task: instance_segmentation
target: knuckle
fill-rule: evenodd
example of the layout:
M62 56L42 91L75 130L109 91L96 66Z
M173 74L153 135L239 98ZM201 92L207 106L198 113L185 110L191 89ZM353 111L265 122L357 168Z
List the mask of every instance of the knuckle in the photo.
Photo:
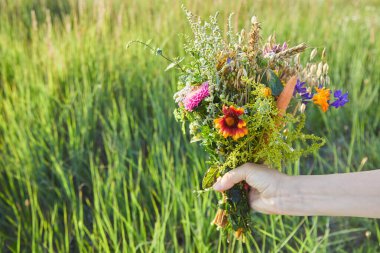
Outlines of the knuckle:
M227 172L224 177L223 176L224 181L229 182L232 180L233 180L234 175L232 171L228 172Z
M231 174L232 173L228 172L222 177L221 182L221 183L225 184L225 183L230 181L231 179Z

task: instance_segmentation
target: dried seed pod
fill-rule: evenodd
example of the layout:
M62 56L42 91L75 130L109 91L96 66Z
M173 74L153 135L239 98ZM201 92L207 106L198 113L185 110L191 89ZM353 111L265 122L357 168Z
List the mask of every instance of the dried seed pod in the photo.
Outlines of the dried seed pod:
M285 59L302 52L306 50L307 46L305 43L302 43L298 45L291 48L285 49L285 50L280 52L275 55L276 57L277 58L282 59L280 58Z
M322 66L321 68L319 64L316 74L317 79L318 78L321 77L322 73Z
M295 55L294 60L295 63L299 65L300 63L300 54L296 54L298 55Z
M239 228L236 232L235 230L235 234L234 234L236 239L241 241L244 242L246 241L246 239L244 235L244 230L243 228Z
M328 76L327 75L325 79L326 81L326 85L330 85L330 77Z
M270 35L267 40L267 43L271 43L272 39L272 35Z
M315 86L315 85L319 85L318 84L317 78L313 77L311 79L311 84Z
M317 50L318 49L314 48L311 53L310 56L310 61L312 61L316 55L317 54Z
M317 78L320 78L322 74L322 71L319 69L318 68L316 75Z
M310 74L314 75L316 73L317 67L314 63L312 66L311 64L310 70Z
M318 71L319 69L322 73L323 63L321 62L319 62L318 67Z
M245 29L243 28L240 33L240 36L243 38L245 38L246 32L245 34Z
M325 79L322 75L319 80L319 83L323 85L324 87L325 83Z
M304 113L306 108L306 105L303 103L302 103L299 109L300 113Z
M249 34L248 49L248 57L251 63L255 62L255 58L259 51L259 43L261 38L260 31L261 29L260 24L255 16L253 16L251 20L252 24L251 29Z
M323 66L323 74L326 75L328 74L329 66L326 62Z
M323 63L321 61L318 65L316 75L317 79L318 78L322 76L323 67Z
M269 36L268 41L271 45L275 44L276 42L276 33L274 32L273 34Z
M243 42L245 38L245 36L246 34L244 29L242 29L240 33L240 35L238 41L238 42L240 46Z
M243 76L247 77L248 75L248 74L245 68L243 68Z
M322 52L321 58L323 62L324 61L326 60L326 48L324 48Z
M225 210L219 209L218 209L217 213L212 223L213 224L217 225L217 227L222 228L226 226L228 224L227 213Z

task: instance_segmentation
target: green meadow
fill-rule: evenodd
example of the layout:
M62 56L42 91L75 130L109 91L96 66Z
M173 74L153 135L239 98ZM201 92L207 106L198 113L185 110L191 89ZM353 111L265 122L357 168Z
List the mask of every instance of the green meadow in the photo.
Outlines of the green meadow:
M179 0L0 0L0 252L380 252L380 221L375 219L324 217L295 217L254 213L254 235L244 244L219 232L210 224L216 212L216 193L210 191L200 196L192 191L199 189L202 176L207 168L205 162L207 155L196 143L190 144L173 115L177 73L173 71L164 72L167 62L143 47L135 46L125 49L129 40L151 41L152 46L161 48L165 54L172 57L184 55L182 34L189 34L190 30ZM256 15L263 25L263 39L275 31L278 40L294 45L304 42L321 52L326 47L333 88L341 87L349 92L350 101L344 108L323 113L316 107L308 109L307 131L326 137L327 143L319 152L286 166L283 171L290 175L339 173L380 168L380 2L376 0L361 1L329 0L312 1L260 0L251 1L193 0L183 2L187 8L204 19L218 11L221 28L225 29L229 13L234 12L235 32L249 28L251 15ZM303 60L309 56L310 48Z

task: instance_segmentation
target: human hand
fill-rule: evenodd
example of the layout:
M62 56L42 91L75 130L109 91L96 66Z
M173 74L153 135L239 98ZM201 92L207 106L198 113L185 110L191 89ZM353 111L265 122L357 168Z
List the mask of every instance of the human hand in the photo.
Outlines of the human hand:
M277 171L278 170L271 169L264 165L259 165L251 163L247 163L226 173L223 177L219 178L217 182L213 186L214 190L222 192L231 188L235 184L244 180L251 188L249 194L249 203L251 208L259 212L270 214L281 214L280 206L281 187L288 176Z

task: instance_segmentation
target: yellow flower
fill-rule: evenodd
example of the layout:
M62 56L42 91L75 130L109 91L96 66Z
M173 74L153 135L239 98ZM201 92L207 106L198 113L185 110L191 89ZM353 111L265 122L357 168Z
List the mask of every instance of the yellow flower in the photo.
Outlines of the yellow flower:
M323 112L325 112L328 110L329 104L328 102L330 98L330 89L326 89L325 87L321 88L315 88L317 92L318 93L314 95L312 99L314 103L320 106Z
M272 92L270 88L268 87L263 87L265 88L261 88L263 89L261 90L264 97L270 97L272 94Z

